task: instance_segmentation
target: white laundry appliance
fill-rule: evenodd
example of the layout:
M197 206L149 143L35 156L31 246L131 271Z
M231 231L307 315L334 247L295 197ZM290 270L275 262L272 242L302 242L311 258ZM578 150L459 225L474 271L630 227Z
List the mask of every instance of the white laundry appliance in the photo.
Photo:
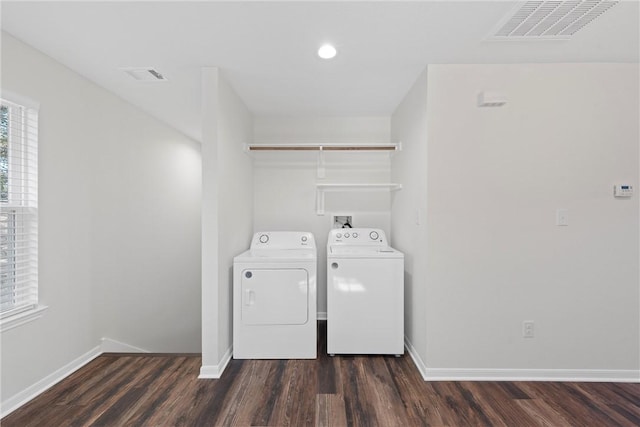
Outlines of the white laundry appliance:
M327 246L327 354L385 354L402 355L404 351L404 254L390 247L383 231L379 229L363 228L330 230Z
M234 258L233 277L233 358L238 359L314 359L317 355L317 320L316 291L317 257L314 235L306 232L278 232L257 232L253 237L250 249Z

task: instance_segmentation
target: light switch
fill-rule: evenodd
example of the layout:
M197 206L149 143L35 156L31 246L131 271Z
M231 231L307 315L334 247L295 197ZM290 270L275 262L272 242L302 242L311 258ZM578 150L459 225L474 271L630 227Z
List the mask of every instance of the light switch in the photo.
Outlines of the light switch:
M568 209L557 209L556 212L556 225L559 226L569 226L568 222L569 218L568 217Z

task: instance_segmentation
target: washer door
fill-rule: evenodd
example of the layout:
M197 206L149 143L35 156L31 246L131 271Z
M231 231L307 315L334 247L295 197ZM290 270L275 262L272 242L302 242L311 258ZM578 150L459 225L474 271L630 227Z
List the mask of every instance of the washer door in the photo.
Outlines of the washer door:
M308 272L304 269L247 269L242 271L241 282L241 316L243 324L252 325L300 325L308 322Z

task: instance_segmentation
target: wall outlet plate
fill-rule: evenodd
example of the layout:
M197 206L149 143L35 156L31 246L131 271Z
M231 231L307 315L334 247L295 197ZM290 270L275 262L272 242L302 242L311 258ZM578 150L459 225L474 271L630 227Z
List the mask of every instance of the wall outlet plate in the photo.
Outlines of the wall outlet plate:
M534 338L534 322L532 321L524 321L523 324L523 337L526 338Z
M565 209L561 208L556 210L556 226L568 226L569 224L569 216L568 209Z

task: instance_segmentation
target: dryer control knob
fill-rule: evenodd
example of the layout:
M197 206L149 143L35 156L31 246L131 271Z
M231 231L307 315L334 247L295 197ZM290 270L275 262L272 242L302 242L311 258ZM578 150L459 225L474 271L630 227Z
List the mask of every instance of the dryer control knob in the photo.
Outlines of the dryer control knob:
M259 237L259 241L262 243L267 243L269 239L269 236L265 234L264 234Z
M371 231L369 235L372 240L377 240L379 236L379 234L375 231Z
M308 240L307 236L302 236L301 238L302 242L306 242Z
M342 236L342 234L341 233L337 233L336 236L337 238L341 238Z
M349 233L345 233L344 236L345 238L349 238L350 236L350 234Z
M352 237L355 238L359 237L358 236L358 233L354 232L353 234L352 232Z

